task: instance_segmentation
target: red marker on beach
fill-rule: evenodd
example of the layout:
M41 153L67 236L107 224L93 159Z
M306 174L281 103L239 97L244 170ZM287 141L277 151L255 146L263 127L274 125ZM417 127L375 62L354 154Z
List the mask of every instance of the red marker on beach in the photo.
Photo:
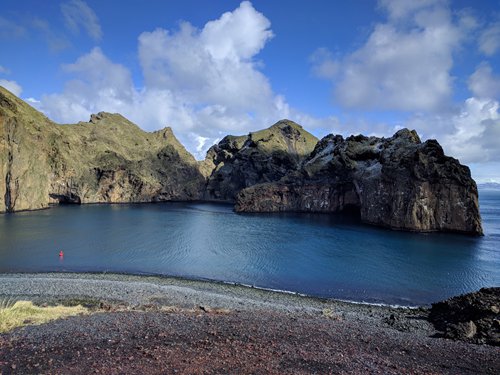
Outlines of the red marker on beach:
M64 257L64 252L61 250L59 253L59 257Z

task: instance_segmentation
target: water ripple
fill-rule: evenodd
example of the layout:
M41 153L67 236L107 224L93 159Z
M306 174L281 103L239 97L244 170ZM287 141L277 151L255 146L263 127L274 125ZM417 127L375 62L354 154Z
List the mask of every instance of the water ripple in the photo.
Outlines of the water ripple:
M349 300L412 305L431 302L487 286L500 285L500 194L480 197L485 234L483 238L444 234L421 235L413 233L393 232L361 224L354 219L335 215L293 214L235 214L229 205L194 203L170 203L150 205L89 206L63 206L43 211L0 216L0 272L61 270L112 271L159 274L211 279ZM60 249L65 251L64 260L57 257Z

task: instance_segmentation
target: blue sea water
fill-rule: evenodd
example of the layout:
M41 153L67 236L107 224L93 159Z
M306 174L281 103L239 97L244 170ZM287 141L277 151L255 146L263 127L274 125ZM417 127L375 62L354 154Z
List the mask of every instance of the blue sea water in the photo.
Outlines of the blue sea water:
M336 215L312 214L235 214L229 205L202 203L178 203L110 205L57 206L48 210L0 215L0 272L60 271L109 272L122 272L140 274L154 274L248 284L259 287L292 291L320 297L330 297L356 301L405 305L427 304L486 286L500 286L500 191L480 191L480 201L485 237L474 237L452 234L421 234L391 231L361 224L355 218ZM61 249L65 252L62 259L57 255Z

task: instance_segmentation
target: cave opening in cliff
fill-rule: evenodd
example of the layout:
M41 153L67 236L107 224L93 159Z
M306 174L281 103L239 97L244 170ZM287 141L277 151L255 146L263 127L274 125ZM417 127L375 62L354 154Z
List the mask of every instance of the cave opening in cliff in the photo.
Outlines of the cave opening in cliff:
M49 194L50 198L58 202L58 204L63 205L68 205L77 204L77 205L81 204L81 200L79 196L71 194L68 196L69 195L59 194Z
M353 219L359 220L361 217L361 210L359 205L353 204L345 204L341 212L343 216L344 215L347 216Z

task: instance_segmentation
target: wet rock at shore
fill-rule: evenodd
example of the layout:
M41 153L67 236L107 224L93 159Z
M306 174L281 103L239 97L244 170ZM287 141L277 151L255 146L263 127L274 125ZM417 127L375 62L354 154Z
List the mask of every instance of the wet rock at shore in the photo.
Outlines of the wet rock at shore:
M450 339L459 340L480 344L486 343L491 345L500 346L500 287L493 288L482 288L480 291L451 298L445 301L433 304L429 315L429 319L434 325L437 330L441 331L443 336Z

